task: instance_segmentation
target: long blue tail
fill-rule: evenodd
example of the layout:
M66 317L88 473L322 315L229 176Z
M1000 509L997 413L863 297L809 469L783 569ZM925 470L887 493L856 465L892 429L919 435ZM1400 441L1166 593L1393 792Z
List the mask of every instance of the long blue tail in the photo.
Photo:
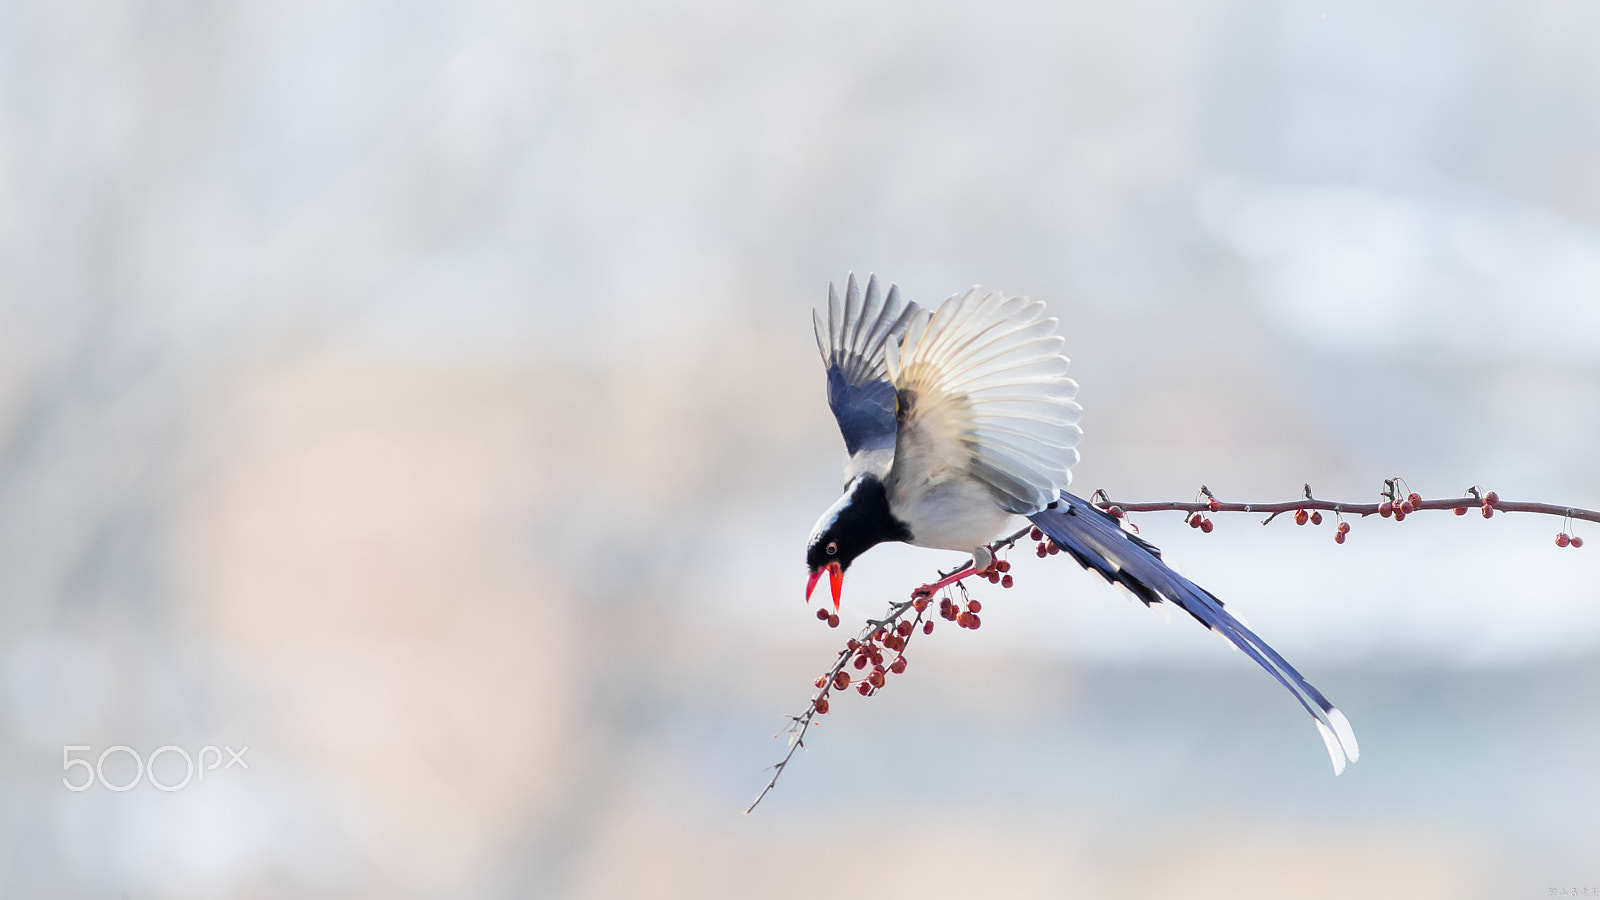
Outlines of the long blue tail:
M1162 562L1160 549L1123 529L1116 520L1075 495L1064 492L1055 504L1029 517L1036 526L1085 568L1094 571L1110 582L1123 585L1148 606L1164 601L1173 603L1257 662L1294 695L1312 717L1327 747L1336 775L1359 757L1359 747L1347 718L1270 646L1226 611L1221 601Z

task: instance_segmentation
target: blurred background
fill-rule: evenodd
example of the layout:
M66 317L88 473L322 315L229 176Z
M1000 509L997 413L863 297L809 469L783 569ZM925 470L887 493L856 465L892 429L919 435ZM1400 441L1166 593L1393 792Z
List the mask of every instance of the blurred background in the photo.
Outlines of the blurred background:
M841 486L842 445L827 410L809 313L848 272L875 272L924 305L976 283L1044 299L1061 319L1086 415L1076 487L1131 499L1291 499L1309 481L1320 496L1370 502L1392 474L1434 498L1480 483L1507 497L1600 507L1600 8L1590 3L1039 2L750 4L729 2L10 2L0 4L0 895L61 898L743 897L1533 897L1600 887L1600 548L1557 549L1558 519L1512 515L1356 521L1343 547L1321 528L1221 515L1211 536L1153 514L1138 524L1345 709L1363 758L1337 780L1306 716L1266 674L1183 616L1166 623L1062 558L1016 557L1016 590L982 587L983 631L944 628L912 645L909 671L875 698L840 697L764 805L743 815L785 747L774 739L850 631L954 555L886 546L853 568L838 632L802 604L804 538ZM66 788L114 746L100 764L107 785L182 781L182 754L210 745L249 751L178 790Z

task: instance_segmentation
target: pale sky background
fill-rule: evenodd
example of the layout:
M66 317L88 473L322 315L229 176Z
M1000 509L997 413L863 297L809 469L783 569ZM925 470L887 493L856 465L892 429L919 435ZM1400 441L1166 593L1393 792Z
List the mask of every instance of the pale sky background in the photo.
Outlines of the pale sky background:
M1529 897L1600 885L1600 546L1558 550L1554 519L1514 516L1357 521L1345 546L1321 529L1226 515L1204 536L1171 514L1137 520L1183 571L1221 597L1351 717L1364 754L1337 780L1306 717L1267 675L1180 615L1167 624L1061 558L1018 557L1016 590L985 589L982 631L937 630L878 698L842 697L762 808L742 815L784 747L772 739L842 640L801 603L804 536L839 490L842 446L827 410L809 316L830 282L873 271L925 305L976 283L1045 300L1061 321L1086 414L1075 488L1130 499L1289 499L1308 481L1321 497L1369 501L1393 474L1431 498L1480 484L1510 498L1600 506L1600 8L1581 2L1510 4L1235 2L867 4L391 2L0 3L0 829L0 895L35 897L806 897L854 889L885 897ZM63 787L62 748L249 746L249 763L172 792ZM852 627L953 558L885 546L851 569L843 612ZM131 758L112 754L107 779L133 778Z

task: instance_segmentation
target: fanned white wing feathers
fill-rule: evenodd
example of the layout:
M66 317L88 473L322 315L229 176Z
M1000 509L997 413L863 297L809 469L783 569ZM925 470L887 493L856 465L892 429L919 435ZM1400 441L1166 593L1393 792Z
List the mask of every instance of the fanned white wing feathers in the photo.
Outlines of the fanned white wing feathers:
M908 438L908 422L919 445L902 455L897 444L896 468L912 463L927 471L895 473L901 478L925 476L937 479L942 470L962 470L984 482L1007 513L1032 513L1048 505L1070 481L1070 469L1076 462L1081 408L1074 400L1077 384L1067 376L1068 360L1061 352L1065 340L1056 334L1057 320L1044 315L1044 303L975 288L946 300L932 315L924 311L909 324L903 346L886 345L887 372L898 394L901 440Z

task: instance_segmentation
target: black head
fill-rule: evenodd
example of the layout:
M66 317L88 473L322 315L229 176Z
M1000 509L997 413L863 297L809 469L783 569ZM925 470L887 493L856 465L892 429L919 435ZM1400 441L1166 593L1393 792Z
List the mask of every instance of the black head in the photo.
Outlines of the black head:
M894 540L907 541L912 537L906 526L891 514L884 484L876 476L864 475L852 482L838 501L825 512L815 527L808 543L806 560L810 576L807 588L808 599L823 571L829 572L835 608L839 606L843 573L858 556L879 543Z

